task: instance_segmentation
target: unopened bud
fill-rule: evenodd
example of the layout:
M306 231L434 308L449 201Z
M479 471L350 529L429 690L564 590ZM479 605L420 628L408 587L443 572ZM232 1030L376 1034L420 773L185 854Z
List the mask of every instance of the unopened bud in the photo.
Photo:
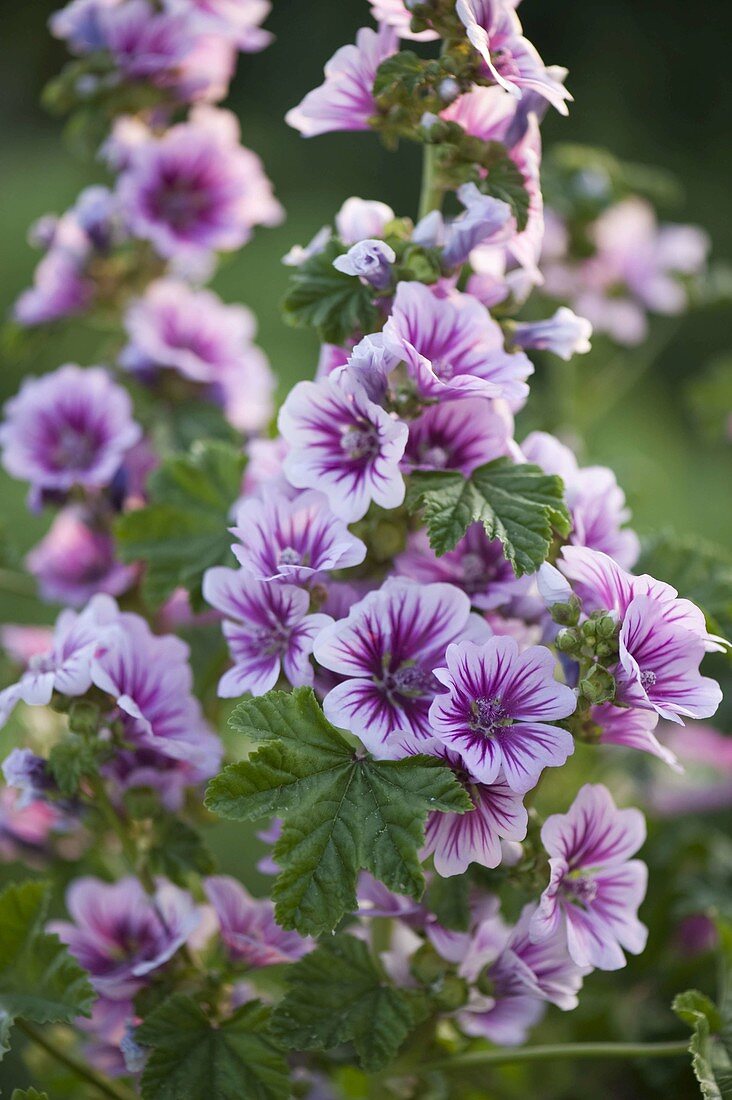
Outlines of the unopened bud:
M556 648L561 652L569 654L577 652L581 646L581 641L574 629L568 628L564 628L558 632L555 641Z
M580 682L579 687L580 692L591 704L595 705L612 700L615 695L616 687L614 677L605 669L598 665L594 665Z

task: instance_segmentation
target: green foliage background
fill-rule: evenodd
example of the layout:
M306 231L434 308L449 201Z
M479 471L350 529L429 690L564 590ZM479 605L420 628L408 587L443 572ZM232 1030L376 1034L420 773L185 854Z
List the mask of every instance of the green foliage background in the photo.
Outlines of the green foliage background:
M606 146L622 158L663 166L682 181L686 199L666 216L702 224L711 234L717 261L732 257L729 187L732 159L729 140L731 7L720 0L701 0L691 8L684 0L615 0L611 2L526 0L520 15L546 61L567 65L575 101L567 121L553 114L543 127L546 142L575 141ZM388 155L370 135L334 135L306 141L282 122L283 113L321 79L322 63L368 19L367 0L277 0L269 25L278 41L265 53L243 59L229 104L243 119L243 141L261 155L289 216L282 228L258 231L254 242L222 267L214 285L224 298L247 303L260 317L260 339L278 376L282 392L314 370L318 350L310 337L283 325L278 312L288 273L279 260L293 242L306 242L351 193L390 202L399 214L415 214L419 183L418 150L408 147ZM731 545L732 442L705 432L688 399L688 388L718 356L729 353L730 306L702 309L680 323L657 321L653 331L663 349L641 382L595 421L586 441L585 460L612 465L627 493L639 532L646 535L660 526ZM37 256L25 245L26 226L45 210L64 210L82 186L104 175L62 144L60 122L46 118L38 104L41 87L63 62L65 52L46 32L46 17L58 5L51 0L0 0L0 129L2 133L0 225L0 313L29 281ZM641 914L651 926L651 949L620 975L594 975L573 1018L552 1011L536 1041L622 1037L633 1032L636 1010L642 1012L646 1039L682 1035L667 1006L676 992L690 985L711 989L711 965L670 963L666 924L682 882L689 893L707 839L702 822L687 821L674 830L654 828L645 855L653 865L651 898ZM529 1094L543 1100L566 1100L594 1092L599 1098L697 1096L689 1069L681 1063L654 1062L641 1067L601 1065L529 1067L506 1067L492 1074L490 1095L505 1100ZM67 360L94 363L100 335L79 328L60 339L31 341L25 354L0 364L0 401L14 393L23 374L51 369ZM0 536L16 560L43 534L48 518L27 515L23 487L0 474ZM255 891L264 884L252 870L246 842L255 826L221 824L210 838L225 871L244 876ZM703 879L704 903L731 897L732 855L727 844L708 857L718 872ZM569 802L579 783L596 777L593 751L581 746L572 765L556 778L555 793ZM0 621L46 622L55 612L28 598L0 593ZM541 389L572 382L564 364L555 360L549 373L540 370L532 405L532 427L555 410ZM0 1084L7 1089L32 1083L15 1056L0 1066ZM578 376L594 370L591 356L575 363ZM486 1097L484 1073L476 1077L474 1098ZM56 1095L82 1097L59 1083ZM361 1095L354 1077L351 1096Z

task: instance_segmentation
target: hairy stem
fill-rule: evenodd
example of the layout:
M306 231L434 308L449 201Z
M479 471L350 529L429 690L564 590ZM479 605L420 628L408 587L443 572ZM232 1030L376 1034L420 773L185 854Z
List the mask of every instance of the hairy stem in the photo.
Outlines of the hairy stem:
M436 168L437 146L432 144L424 144L423 149L423 157L422 178L418 214L418 218L421 219L433 210L439 210L442 204L443 192L436 179Z
M688 1040L650 1043L598 1042L587 1042L530 1046L516 1049L503 1049L468 1052L423 1065L420 1069L421 1073L443 1070L447 1071L517 1062L553 1060L558 1059L625 1059L681 1056L688 1053Z
M124 1085L106 1078L88 1065L80 1061L56 1045L54 1041L48 1037L48 1029L42 1031L26 1021L16 1020L15 1025L32 1042L41 1048L56 1061L95 1089L102 1095L113 1100L135 1100L135 1094Z

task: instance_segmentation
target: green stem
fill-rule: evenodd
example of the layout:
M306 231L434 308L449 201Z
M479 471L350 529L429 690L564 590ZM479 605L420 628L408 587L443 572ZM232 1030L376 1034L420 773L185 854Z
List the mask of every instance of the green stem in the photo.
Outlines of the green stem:
M97 1090L100 1094L113 1100L135 1100L135 1094L124 1085L112 1081L100 1074L91 1067L83 1063L56 1045L54 1041L49 1038L47 1029L42 1031L26 1021L16 1019L15 1026L24 1033L29 1040L40 1047L56 1061L72 1072L76 1076Z
M688 1040L651 1043L593 1042L532 1046L508 1050L504 1049L468 1052L423 1065L419 1072L424 1073L440 1070L462 1069L519 1062L564 1059L622 1059L681 1056L688 1053Z
M442 204L443 192L436 179L437 159L437 145L426 143L423 147L423 159L422 178L418 214L418 218L421 219L433 210L439 210Z
M101 777L97 776L90 776L88 781L94 796L94 805L101 814L109 828L117 837L120 843L124 859L132 873L138 876L147 892L153 894L155 887L154 881L147 868L140 863L136 844L127 831L126 824L120 817L110 800Z
M0 590L10 595L19 596L25 598L37 598L37 586L34 578L26 574L13 570L5 568L0 568Z

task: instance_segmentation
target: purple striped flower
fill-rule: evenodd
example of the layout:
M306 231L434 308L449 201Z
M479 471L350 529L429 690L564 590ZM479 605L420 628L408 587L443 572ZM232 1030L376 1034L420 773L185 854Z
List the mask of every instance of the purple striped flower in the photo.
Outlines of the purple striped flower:
M283 930L276 922L273 903L268 899L261 900L253 898L236 879L222 875L209 877L203 880L203 887L207 897L213 907L218 920L221 938L232 960L255 969L296 961L315 946L314 941L302 937L296 932Z
M483 920L473 932L457 972L473 986L467 1006L456 1015L464 1033L507 1045L518 1045L525 1042L529 1029L541 1019L548 1001L564 1010L575 1009L583 977L590 970L576 965L569 955L562 934L557 934L540 944L532 943L529 934L530 922L535 906L526 905L516 925L508 934L496 916ZM490 993L481 993L481 987L490 989Z
M206 387L206 395L224 406L230 422L242 431L254 431L264 428L272 415L274 379L265 355L253 341L256 331L256 318L245 306L226 304L212 291L193 289L185 283L174 279L163 279L150 284L143 297L131 303L124 318L129 342L120 357L120 364L144 376L161 368L171 369L193 382Z
M382 238L387 225L396 218L392 208L383 202L372 200L365 200L356 196L350 196L342 205L335 218L337 234L345 244L351 245L368 238Z
M457 771L473 803L473 809L464 814L431 814L427 820L423 858L433 854L435 871L444 878L464 873L472 862L492 869L503 862L504 850L501 841L520 842L526 838L528 816L521 797L502 780L488 785L475 782L468 773Z
M623 490L618 486L613 470L600 466L580 467L573 452L556 438L545 432L532 432L521 445L524 460L538 464L546 473L559 475L564 482L565 494L572 518L572 531L570 537L572 544L599 550L613 558L624 568L631 568L639 556L640 544L635 532L625 527L630 518Z
M44 377L26 379L17 395L5 404L5 419L0 428L0 444L3 449L3 466L14 477L29 481L35 490L67 492L77 485L90 489L104 487L110 482L121 465L125 454L140 438L142 429L132 420L132 406L126 391L114 383L104 369L67 365Z
M271 9L270 0L164 0L164 7L171 12L183 15L204 34L231 39L239 50L246 53L258 52L267 47L273 40L271 33L262 29L261 24L267 17Z
M315 488L324 492L334 513L349 523L361 518L372 501L387 509L399 506L404 499L405 487L399 467L408 435L408 427L370 400L365 391L346 371L317 383L300 381L291 391L280 412L278 423L280 431L290 448L284 464L284 471L290 483L299 488Z
M341 47L325 65L325 82L307 94L300 104L288 112L285 120L306 138L333 131L360 131L369 129L369 119L377 112L373 89L377 70L381 63L398 51L398 40L391 27L383 26L377 31L364 27L357 32L355 44Z
M447 647L447 667L435 668L435 676L448 690L447 694L437 695L429 710L429 723L435 737L450 750L459 755L467 769L478 782L489 784L496 783L502 769L509 787L520 794L534 787L544 767L563 765L574 748L573 738L566 730L548 723L567 717L576 709L576 699L573 691L555 680L555 661L549 649L534 645L521 652L513 637L492 637L480 646L468 640Z
M111 624L115 621L118 614L116 604L110 597L100 595L93 598L85 609L78 614L70 610L63 611L59 616L54 627L52 643L48 650L37 652L30 656L27 669L17 683L0 692L0 726L4 724L17 702L22 701L29 705L44 706L50 702L54 692L69 696L83 696L92 684L91 667L94 655Z
M541 942L554 936L560 928L564 931L570 956L578 966L614 970L625 966L624 949L634 954L643 952L648 932L635 915L646 893L647 869L644 863L631 858L643 844L646 833L643 815L636 809L617 809L609 792L605 786L586 784L580 790L568 812L550 816L542 826L541 839L550 859L550 881L531 920L530 933L534 941Z
M225 673L219 682L218 693L222 698L237 697L249 692L256 696L265 694L275 686L282 671L293 686L311 685L315 675L310 660L315 636L333 621L327 614L308 614L310 598L306 591L289 584L271 584L258 580L246 569L235 570L224 567L208 569L204 577L203 594L207 601L224 615L223 632L227 640L234 667Z
M200 705L192 693L193 679L189 660L189 648L182 640L171 635L154 635L144 619L132 613L121 613L106 631L96 650L91 670L92 683L115 699L118 717L124 725L126 738L136 746L152 749L175 760L186 760L202 773L213 775L220 763L221 747L219 740L205 722Z
M118 191L122 211L132 233L149 241L159 255L166 259L197 261L215 251L234 251L248 241L255 225L278 225L284 215L257 156L239 144L239 127L232 112L200 107L192 113L189 121L173 126L160 137L140 142L129 151L129 162L121 176Z
M660 742L654 733L660 716L653 711L640 708L618 707L605 703L591 708L591 719L600 728L599 743L604 744L611 744L646 752L660 759L676 772L683 772L683 768L679 762L675 753Z
M326 694L323 705L326 716L336 725L356 733L371 752L382 753L390 736L400 731L428 741L432 734L428 718L429 707L439 686L432 671L443 659L448 645L459 638L487 638L491 632L483 620L471 614L469 599L454 586L441 584L419 585L394 577L355 605L346 619L335 622L318 635L314 648L315 661L345 679Z
M500 327L481 304L472 297L455 291L445 297L437 296L429 287L417 282L402 282L398 286L391 315L384 328L384 339L389 350L404 362L422 397L433 399L454 399L472 394L506 399L513 408L522 405L528 393L525 379L533 372L533 367L523 352L506 353Z
M559 112L566 115L568 111L566 103L571 97L562 84L544 64L536 49L523 35L520 21L512 5L504 0L457 0L456 11L464 26L469 40L481 56L489 76L513 95L520 97L524 90L537 93L548 100Z
M83 877L72 883L67 892L66 905L73 922L53 921L48 928L57 934L88 973L95 989L105 997L114 1000L126 999L141 989L152 973L168 962L194 931L200 920L200 911L189 894L168 883L160 882L153 897L148 896L137 879L129 877L112 884L90 877Z
M583 547L564 547L559 564L561 570L570 580L586 611L602 609L616 613L620 621L619 662L615 670L618 701L631 706L654 710L666 719L683 724L684 717L705 718L714 714L722 698L719 686L714 680L701 676L699 666L706 651L724 649L724 643L708 633L702 611L689 601L679 598L674 588L647 575L636 577L628 573L604 553Z
M592 334L592 324L585 318L579 316L567 307L560 307L553 316L540 321L517 323L513 330L513 343L524 349L533 349L549 351L567 361L577 354L587 354L591 349L590 338Z
M231 548L242 566L264 581L283 580L304 585L321 572L358 565L365 559L366 545L349 532L344 522L333 515L324 496L316 491L309 491L292 498L275 494L260 500L250 498L238 507L235 526L230 530L242 543Z
M461 215L450 222L446 227L443 251L443 260L447 267L457 267L467 261L471 253L478 245L485 244L495 245L504 242L511 234L511 208L507 203L483 194L474 183L466 183L458 188L457 195L465 210Z
M421 41L430 41L440 37L435 31L427 30L414 33L410 30L411 14L403 0L369 0L372 9L371 14L376 21L393 27L401 39Z
M407 549L395 559L395 568L397 573L424 583L442 581L456 585L468 595L473 606L484 611L505 607L514 599L527 594L532 586L532 577L517 578L499 540L489 540L481 523L471 525L453 550L438 557L431 548L426 533L420 530L410 536Z
M462 399L438 403L427 407L422 414L409 423L409 435L403 463L409 469L457 469L467 476L479 466L513 451L513 418L506 403L502 401L492 401L476 397L467 397Z
M59 512L45 537L27 555L25 563L30 573L37 578L42 599L78 607L84 605L96 592L116 596L130 588L134 582L138 571L136 566L123 564L116 559L114 540L107 532L94 526L92 519L83 508L71 506Z

